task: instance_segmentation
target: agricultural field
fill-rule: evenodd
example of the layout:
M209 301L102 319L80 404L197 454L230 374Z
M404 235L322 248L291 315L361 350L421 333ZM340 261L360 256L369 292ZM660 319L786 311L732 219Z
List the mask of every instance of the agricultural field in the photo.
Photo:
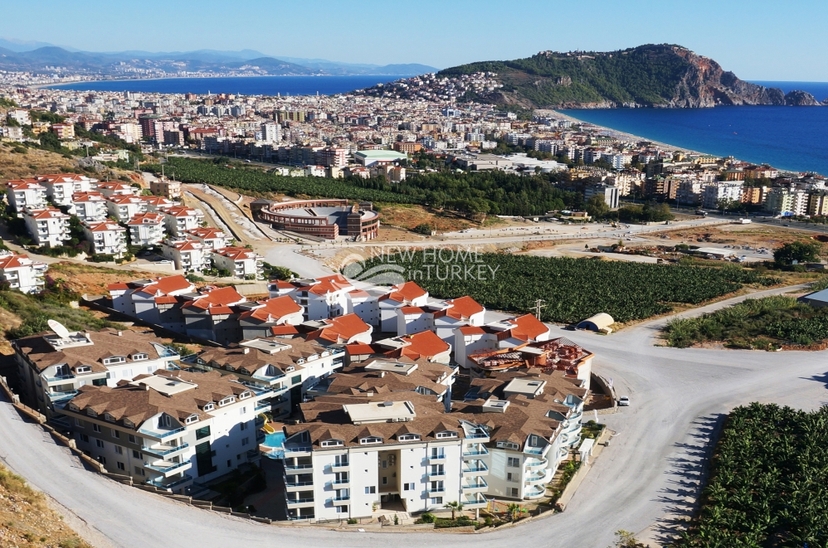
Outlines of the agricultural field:
M395 264L403 268L402 277L415 281L437 298L450 298L468 294L489 309L517 312L531 311L537 298L545 301L542 316L543 321L571 324L600 312L608 313L618 322L631 322L670 312L675 305L682 303L695 305L739 290L746 286L762 287L777 284L779 280L736 265L717 267L662 265L582 259L518 256L500 253L466 253L445 249L433 249L394 257ZM364 262L364 272L376 267L391 269L392 265L380 267L389 258L377 257Z
M828 529L825 518L828 507L828 453L824 450L828 439L828 408L807 412L771 404L753 404L733 410L727 418L712 458L710 476L702 496L700 514L691 526L674 545L679 548L726 546L759 547L824 547L828 545Z
M729 348L774 350L788 344L805 347L822 343L828 339L828 308L815 308L787 296L775 296L759 299L749 299L735 305L697 318L675 319L669 322L663 331L663 336L669 346L681 348L710 343L720 343Z

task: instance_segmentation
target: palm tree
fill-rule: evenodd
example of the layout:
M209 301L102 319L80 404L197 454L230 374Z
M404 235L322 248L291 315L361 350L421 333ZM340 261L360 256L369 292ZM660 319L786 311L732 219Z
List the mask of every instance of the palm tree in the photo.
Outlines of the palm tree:
M511 521L515 521L517 518L517 516L524 512L523 508L520 504L516 503L510 503L507 508Z
M456 517L456 512L463 510L463 504L458 501L450 502L444 505L444 508L450 509L452 513L452 517L451 518L453 522Z

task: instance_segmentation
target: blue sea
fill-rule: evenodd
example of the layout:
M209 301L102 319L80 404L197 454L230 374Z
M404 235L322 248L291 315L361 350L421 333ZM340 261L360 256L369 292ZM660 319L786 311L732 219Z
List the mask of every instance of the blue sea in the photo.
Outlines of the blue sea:
M699 109L622 109L566 110L562 112L577 119L680 147L720 156L733 156L744 161L768 163L780 169L795 171L814 171L828 176L828 107L797 107L742 106ZM754 83L779 88L786 92L796 89L810 92L820 101L828 97L828 83L800 82L772 82L763 81Z
M322 95L331 95L353 91L396 80L400 76L376 75L359 75L357 76L283 76L237 77L183 78L144 80L112 80L76 83L56 86L52 89L88 90L93 91L125 91L159 93L195 93L199 94L218 93L249 95Z

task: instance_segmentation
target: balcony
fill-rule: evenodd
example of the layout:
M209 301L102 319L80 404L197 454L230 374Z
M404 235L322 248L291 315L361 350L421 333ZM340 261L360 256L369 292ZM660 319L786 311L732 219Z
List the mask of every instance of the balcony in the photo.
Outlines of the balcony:
M468 434L465 435L465 439L484 439L488 441L489 437L488 433L475 432L474 433Z
M473 448L468 448L464 449L463 454L462 453L463 458L485 456L489 454L488 450L485 446L481 446Z
M167 445L145 446L141 447L142 451L152 455L164 457L183 450L188 448L190 444L184 443L177 446Z
M309 446L286 446L284 450L286 457L303 456L309 456L313 449Z
M76 376L69 374L71 375L59 375L52 377L45 377L47 384L60 381L63 381L76 378L74 377Z
M50 392L48 393L50 401L54 404L64 403L71 399L78 394L78 391L66 391L64 392Z
M465 475L487 475L489 470L488 466L483 462L478 460L476 461L465 462L462 469L462 473Z
M461 499L463 506L467 509L475 509L482 508L486 507L488 501L485 496L480 493L473 493L475 494L464 495Z
M350 484L350 478L346 479L334 480L329 483L332 487L336 489L349 488Z
M147 429L141 429L137 432L142 435L157 439L162 439L167 438L172 435L178 433L185 431L185 427L181 427L174 429L170 430L156 429L151 430Z
M180 478L173 478L172 480L165 478L158 478L151 480L147 481L147 484L154 486L161 489L172 489L176 487L184 486L186 483L192 482L193 478L189 475L185 475Z
M528 454L538 455L542 455L545 449L545 447L525 447L524 452Z
M436 494L445 493L445 490L446 491L444 486L439 486L435 487L428 487L427 489L428 493L432 494Z
M483 478L477 477L473 479L469 478L465 479L461 485L461 488L464 493L470 493L483 491L488 489L488 484Z
M535 485L524 490L524 499L535 499L543 497L545 494L545 487Z
M446 474L445 470L441 470L437 471L430 471L428 474L429 479L432 480L437 480L444 479L446 478Z
M439 454L435 455L433 454L428 457L429 464L430 463L445 463L446 459L445 454Z
M313 468L313 464L292 464L290 465L286 464L284 468L286 473L301 473L302 471L309 470Z
M336 463L328 465L326 472L334 473L341 472L347 472L349 469L349 462L339 462L341 463Z
M303 498L301 499L287 499L287 506L289 509L293 509L307 507L314 507L314 498Z
M144 467L164 474L164 477L168 477L172 474L180 472L191 468L192 464L188 459L187 461L175 463L176 462L156 461L154 464L144 463Z
M528 458L525 462L525 466L528 471L535 471L546 468L548 465L548 460L544 458Z
M540 471L538 472L531 472L525 476L525 482L528 484L535 485L542 484L547 482L547 473Z
M344 495L346 496L335 497L331 499L331 501L334 506L339 506L346 505L348 504L350 500L350 496L348 495Z
M294 481L286 480L285 485L286 491L289 492L307 491L309 487L313 487L313 481Z

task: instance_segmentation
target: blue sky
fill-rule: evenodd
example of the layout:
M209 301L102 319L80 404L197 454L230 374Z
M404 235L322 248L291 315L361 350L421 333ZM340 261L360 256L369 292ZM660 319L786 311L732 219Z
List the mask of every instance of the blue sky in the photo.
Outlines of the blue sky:
M442 68L472 61L526 57L541 50L613 50L649 43L677 43L714 59L744 79L767 80L828 81L828 55L824 55L824 27L828 19L828 3L824 0L751 1L619 0L522 0L518 2L469 0L419 0L403 2L392 0L247 0L236 2L212 0L143 0L135 3L118 0L85 0L81 3L55 0L3 0L0 38L43 41L90 51L146 50L150 51L227 50L254 49L273 56L320 58L345 62L385 64L418 62Z

